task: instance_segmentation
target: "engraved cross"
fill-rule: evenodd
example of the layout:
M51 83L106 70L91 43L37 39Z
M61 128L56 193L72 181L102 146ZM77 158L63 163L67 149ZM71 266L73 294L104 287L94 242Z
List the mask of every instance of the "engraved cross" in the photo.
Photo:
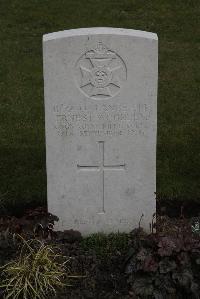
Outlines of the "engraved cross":
M102 207L102 211L99 213L105 213L105 177L104 172L107 170L125 170L125 164L109 165L105 165L104 152L104 141L100 141L98 142L99 146L100 157L100 161L99 165L77 165L78 170L82 170L89 171L87 170L97 171L100 173L101 185L101 189Z

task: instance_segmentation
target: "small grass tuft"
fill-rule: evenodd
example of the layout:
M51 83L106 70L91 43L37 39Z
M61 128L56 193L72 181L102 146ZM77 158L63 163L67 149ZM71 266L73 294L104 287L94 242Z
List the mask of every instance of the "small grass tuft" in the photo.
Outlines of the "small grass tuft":
M118 251L122 252L127 250L129 242L129 235L124 233L112 233L107 235L102 233L96 233L98 234L93 234L88 237L84 238L81 243L82 248L86 251L89 250L94 250L97 255L98 256L102 258L107 257L117 251Z
M20 298L27 299L42 299L46 298L51 294L56 295L56 289L66 286L66 279L70 277L69 274L69 269L66 268L66 263L70 260L65 260L63 263L63 258L61 255L57 254L55 249L51 245L47 245L42 242L38 240L31 240L25 241L23 238L23 243L19 257L7 264L2 267L3 269L2 274L3 278L0 287L4 289L5 293L5 299L10 299L8 298L16 299Z

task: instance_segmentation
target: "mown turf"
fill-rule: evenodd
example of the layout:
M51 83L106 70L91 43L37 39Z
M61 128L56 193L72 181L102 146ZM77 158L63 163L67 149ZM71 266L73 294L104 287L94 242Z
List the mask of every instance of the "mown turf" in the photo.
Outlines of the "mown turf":
M44 127L43 86L42 63L42 34L65 29L84 27L103 26L122 27L157 32L159 37L159 85L158 108L158 138L157 161L157 190L158 196L163 198L200 199L200 120L199 116L200 108L200 62L200 0L151 0L55 0L0 0L0 143L0 205L18 206L42 203L46 202L45 144Z

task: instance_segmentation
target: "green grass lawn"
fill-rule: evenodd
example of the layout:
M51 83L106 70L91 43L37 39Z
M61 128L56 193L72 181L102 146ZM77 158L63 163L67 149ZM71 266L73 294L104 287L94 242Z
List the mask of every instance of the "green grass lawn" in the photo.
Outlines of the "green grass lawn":
M157 159L157 193L160 198L185 199L200 199L200 52L200 0L68 0L0 0L0 147L0 205L20 207L24 205L41 204L46 202L45 142L44 129L44 107L42 61L42 34L72 28L101 26L122 27L157 32L159 39L159 82L158 105L158 136Z

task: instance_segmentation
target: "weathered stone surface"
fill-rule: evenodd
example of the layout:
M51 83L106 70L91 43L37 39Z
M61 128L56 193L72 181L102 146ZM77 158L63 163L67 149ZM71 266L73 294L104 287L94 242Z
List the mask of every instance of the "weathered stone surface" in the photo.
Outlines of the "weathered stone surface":
M152 216L155 211L156 165L157 87L157 35L152 33L125 29L105 28L89 28L83 29L68 30L44 35L43 41L46 132L48 199L48 207L50 212L58 216L60 220L57 227L58 230L71 229L78 230L85 235L91 233L102 231L104 232L129 231L138 225L140 217L144 214L141 224L148 231Z

